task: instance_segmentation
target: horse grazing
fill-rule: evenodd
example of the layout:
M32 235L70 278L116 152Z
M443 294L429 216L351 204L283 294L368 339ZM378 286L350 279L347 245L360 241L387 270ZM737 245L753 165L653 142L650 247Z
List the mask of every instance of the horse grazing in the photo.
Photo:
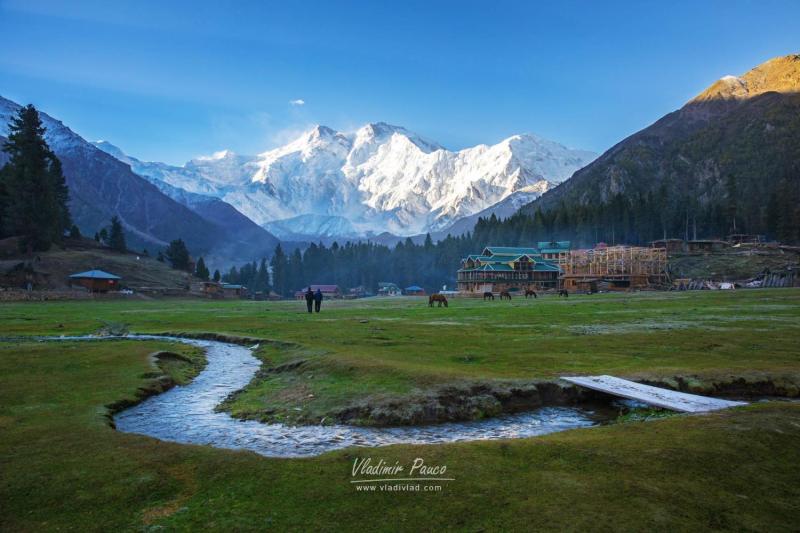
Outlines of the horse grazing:
M510 301L512 298L510 292L506 291L502 291L501 293L500 291L500 300L507 299Z
M559 297L563 297L568 298L569 294L567 290L565 289L560 289L558 293Z
M535 299L537 298L537 294L534 290L530 289L526 289L525 292L525 297L526 299L531 296Z
M433 294L429 296L429 306L433 308L434 302L438 302L438 307L441 307L444 303L444 307L448 307L448 300L444 295L440 294Z
M491 292L488 291L483 293L483 300L486 301L487 299L491 299L493 301L495 298L492 292Z

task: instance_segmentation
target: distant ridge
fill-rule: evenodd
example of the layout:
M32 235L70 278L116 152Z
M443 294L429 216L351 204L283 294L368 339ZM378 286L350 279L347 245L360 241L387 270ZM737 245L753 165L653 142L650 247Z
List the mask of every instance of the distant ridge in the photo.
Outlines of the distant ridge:
M764 234L769 226L768 206L784 197L783 188L795 190L800 176L800 53L770 59L741 76L726 76L717 81L678 110L668 114L650 126L626 138L567 180L520 210L531 215L538 209L546 211L562 206L595 206L621 195L631 201L653 195L660 199L665 234L683 235L692 220L702 234L720 234L725 232L730 209L736 208L741 231Z

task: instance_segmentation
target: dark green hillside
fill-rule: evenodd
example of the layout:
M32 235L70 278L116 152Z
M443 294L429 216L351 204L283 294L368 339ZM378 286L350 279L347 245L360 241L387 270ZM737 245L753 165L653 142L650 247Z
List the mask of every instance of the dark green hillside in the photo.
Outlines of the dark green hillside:
M721 236L731 232L764 233L785 241L797 241L800 237L800 133L800 54L770 60L739 78L725 77L681 108L621 142L563 184L521 210L522 214L536 216L537 209L551 216L544 218L544 225L555 234L591 241L596 240L641 242L667 235L682 236Z

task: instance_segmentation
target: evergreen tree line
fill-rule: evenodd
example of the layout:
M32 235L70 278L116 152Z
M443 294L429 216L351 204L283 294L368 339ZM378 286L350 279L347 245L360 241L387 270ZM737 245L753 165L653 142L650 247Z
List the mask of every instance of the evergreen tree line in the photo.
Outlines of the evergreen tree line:
M266 259L262 258L259 264L255 261L241 266L240 268L232 267L221 279L228 283L245 285L250 292L262 292L267 293L271 289L269 272ZM219 271L215 271L214 276L214 281L220 281Z
M10 121L8 139L1 148L9 157L9 161L0 171L0 237L19 236L21 251L45 251L54 243L60 242L72 225L68 205L68 191L60 162L44 140L45 129L37 111L31 104L22 108Z
M337 284L344 290L359 287L374 293L380 281L394 282L401 286L420 285L431 291L440 290L443 284L447 284L453 289L455 285L455 273L461 257L474 252L472 236L448 237L435 245L428 234L424 243L418 245L407 239L393 247L368 242L346 243L343 247L334 242L329 248L321 243L311 245L303 251L296 249L290 254L285 253L281 245L277 246L269 263L271 276L264 258L257 266L256 261L238 268L233 266L223 277L225 282L243 284L253 291L273 291L282 296L289 296L310 284Z
M648 245L651 241L664 238L702 239L707 238L723 238L734 233L757 234L786 243L800 243L800 175L791 178L787 175L780 179L766 202L754 202L739 193L736 181L732 176L726 180L726 193L703 205L693 196L669 193L665 187L643 195L615 195L608 202L588 205L560 205L546 212L538 209L532 214L518 213L506 220L486 219L478 222L474 229L477 242L502 242L511 245L530 245L536 241L551 240L571 240L574 247L590 247L599 242L612 244Z
M741 196L735 178L727 178L724 195L702 206L694 197L671 194L665 187L642 195L615 195L607 202L588 205L560 205L548 211L538 209L531 214L520 212L505 220L493 216L479 219L472 233L456 237L450 236L434 244L428 234L423 244L416 244L409 238L393 247L367 242L325 245L313 244L303 251L297 249L287 254L279 244L270 261L272 276L268 276L263 258L258 268L255 262L226 273L223 279L259 290L271 289L285 297L310 284L337 284L344 290L360 286L371 292L376 291L380 281L394 282L401 286L419 285L430 291L439 290L444 284L454 288L461 257L479 253L488 245L536 247L539 241L570 240L573 247L594 247L596 243L642 245L661 238L722 238L731 233L764 234L785 243L800 243L800 175L786 174L779 182L766 205L756 205Z

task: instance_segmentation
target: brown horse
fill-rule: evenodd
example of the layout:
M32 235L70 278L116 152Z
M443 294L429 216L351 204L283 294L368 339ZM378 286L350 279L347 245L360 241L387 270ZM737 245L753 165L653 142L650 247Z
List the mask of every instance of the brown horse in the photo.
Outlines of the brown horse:
M438 294L433 294L429 296L429 307L433 307L434 302L438 302L438 307L441 307L444 303L444 307L448 307L448 300L444 295L436 293Z
M564 296L562 297L568 298L569 296L569 294L567 290L565 289L560 289L558 293L559 297Z
M525 296L526 300L529 296L531 296L535 299L537 298L537 294L534 290L530 289L526 289L525 292Z
M512 298L510 292L506 291L501 291L500 294L500 300L507 299L510 301Z
M485 302L487 299L491 299L493 301L495 298L492 292L491 292L488 291L483 293L483 298Z

